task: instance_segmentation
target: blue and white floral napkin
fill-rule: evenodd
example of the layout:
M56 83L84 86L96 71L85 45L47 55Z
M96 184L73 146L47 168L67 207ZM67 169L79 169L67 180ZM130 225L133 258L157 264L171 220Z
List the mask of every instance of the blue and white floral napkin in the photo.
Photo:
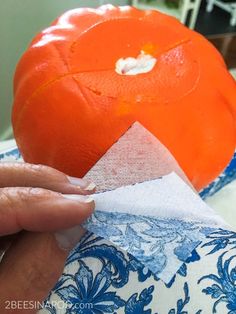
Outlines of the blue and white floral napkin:
M187 184L174 173L172 173L159 179L119 188L115 190L96 194L94 196L96 206L95 212L86 222L83 226L88 230L109 241L127 252L133 256L150 270L156 277L162 279L167 285L181 266L191 255L194 249L211 233L218 228L227 226L222 218L215 214Z
M84 225L86 229L104 238L132 255L156 276L168 284L181 266L205 237L217 228L226 226L225 222L208 206L202 200L194 190L176 161L167 149L147 130L140 124L136 122L108 151L89 172L85 177L96 182L100 193L94 195L96 207L95 212ZM115 190L105 191L109 188ZM176 231L173 237L173 229Z
M146 129L137 121L108 151L87 174L84 178L94 181L97 185L98 193L93 196L96 204L95 213L84 223L84 227L88 230L121 248L134 257L151 271L156 277L162 279L167 285L181 266L186 261L193 251L204 239L208 235L219 227L225 228L226 224L197 194L174 158L166 148ZM10 155L6 152L3 161L11 161L15 158L20 159L18 149L12 149Z
M122 158L118 156L117 161L113 164L111 150L106 154L110 159L110 164L101 159L86 177L93 176L98 186L98 193L94 195L96 206L96 211L85 224L88 231L68 257L63 274L45 301L45 307L39 313L70 314L95 314L99 313L134 314L175 314L179 313L194 314L236 314L236 233L200 199L192 188L175 162L162 147L155 144L154 138L147 139L148 133L141 131L132 147L127 143ZM205 197L214 193L235 178L236 172L235 155L230 165L218 179L201 193ZM15 146L0 153L1 162L23 161L17 148ZM158 152L165 157L166 164L158 157L156 161L160 169L154 169L153 156ZM105 175L94 177L99 169L103 169ZM139 156L135 158L128 147ZM135 128L141 129L135 123ZM116 146L113 151L119 151ZM111 190L107 191L108 185Z

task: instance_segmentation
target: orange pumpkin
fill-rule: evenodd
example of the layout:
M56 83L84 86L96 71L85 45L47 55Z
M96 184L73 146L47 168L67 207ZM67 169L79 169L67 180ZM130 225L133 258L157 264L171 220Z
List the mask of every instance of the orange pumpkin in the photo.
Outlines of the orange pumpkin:
M94 9L76 9L65 13L48 28L36 36L22 57L17 67L14 82L14 96L13 125L16 140L26 162L40 163L52 166L70 175L80 177L84 175L109 148L134 122L138 121L158 138L172 153L196 188L200 189L214 179L226 166L232 157L235 147L236 84L226 69L223 59L213 46L200 35L179 23L176 19L155 11L143 11L130 7L116 7L109 5ZM155 58L156 62L150 72L133 75L125 75L116 71L117 60L130 57L136 58L140 53Z

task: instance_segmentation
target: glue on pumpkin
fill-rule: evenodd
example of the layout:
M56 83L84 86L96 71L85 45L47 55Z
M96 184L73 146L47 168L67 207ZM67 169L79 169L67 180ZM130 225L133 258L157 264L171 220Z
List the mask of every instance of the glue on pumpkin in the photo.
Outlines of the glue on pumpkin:
M45 164L56 168L70 175L79 177L83 176L135 121L139 122L163 143L171 152L195 187L199 189L208 184L226 167L234 152L236 140L235 127L236 105L236 87L235 82L228 72L221 56L207 40L195 32L188 29L175 19L156 11L143 11L130 7L116 7L107 5L94 9L76 9L65 13L49 27L36 36L20 60L15 73L14 88L13 128L17 143L24 158L28 162Z

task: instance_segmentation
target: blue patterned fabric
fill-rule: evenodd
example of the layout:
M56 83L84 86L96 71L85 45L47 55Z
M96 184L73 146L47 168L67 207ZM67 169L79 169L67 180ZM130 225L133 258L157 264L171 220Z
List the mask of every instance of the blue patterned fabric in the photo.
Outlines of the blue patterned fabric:
M234 180L236 179L236 153L235 153L231 161L222 174L217 177L212 183L200 192L200 196L204 199L213 195L225 186L230 183Z
M87 231L78 245L70 254L63 274L46 301L48 313L57 313L57 309L52 304L58 297L66 303L64 313L100 314L105 313L144 314L208 314L212 313L225 314L236 314L236 247L235 243L236 233L228 230L218 229L208 236L197 247L182 266L169 284L165 284L155 276L142 264L131 255L113 245L108 245L105 240ZM227 247L218 245L220 242L225 243L227 238L228 242Z
M21 160L21 156L19 151L17 147L16 147L12 149L3 153L0 153L0 161L8 160L8 157L11 157L13 161L15 158L15 161Z
M187 259L193 250L204 240L206 236L215 230L200 222L194 221L188 221L176 219L171 219L157 218L152 216L132 215L125 213L96 211L83 225L86 229L108 240L129 253L142 263L147 266L151 272L166 283L170 281L179 268Z
M120 213L110 213L110 218L102 212L97 212L90 220L90 227L93 232L87 231L67 260L63 274L45 301L45 307L40 312L44 313L67 314L104 314L108 313L121 314L201 314L219 313L236 314L236 233L231 230L219 229L210 229L197 223L193 224L184 220L164 219L156 219L139 216L135 221L130 217ZM211 195L236 177L236 161L235 157L222 176L201 193L203 198ZM170 280L164 282L160 275L164 274L171 260L178 261L179 263L175 273L171 273ZM9 160L18 160L21 156L16 148L10 152L0 155L0 159ZM102 229L111 235L111 241L106 240L99 235ZM149 248L148 255L144 251L144 245ZM140 262L140 255L147 259ZM155 259L156 264L149 265Z

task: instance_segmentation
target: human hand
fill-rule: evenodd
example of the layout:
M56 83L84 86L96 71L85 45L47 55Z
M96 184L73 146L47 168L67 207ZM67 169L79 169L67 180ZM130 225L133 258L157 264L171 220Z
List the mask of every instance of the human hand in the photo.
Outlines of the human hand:
M20 163L1 163L0 168L0 257L1 251L6 251L0 263L0 313L37 313L37 308L29 309L24 308L22 301L31 301L42 302L56 283L62 272L67 257L70 251L77 243L83 232L79 225L91 214L94 208L94 202L88 194L93 193L95 186L81 179L71 178L56 170L45 166ZM16 301L16 309L12 309L10 301Z

